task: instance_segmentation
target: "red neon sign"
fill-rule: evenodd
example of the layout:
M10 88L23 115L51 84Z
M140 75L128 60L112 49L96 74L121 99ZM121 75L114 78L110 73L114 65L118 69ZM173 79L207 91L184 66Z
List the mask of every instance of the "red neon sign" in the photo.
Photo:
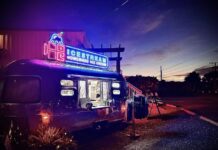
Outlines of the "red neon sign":
M48 57L48 59L57 60L57 61L64 62L66 60L65 55L65 46L62 44L56 44L52 42L47 42L49 43L44 43L44 55L47 55Z

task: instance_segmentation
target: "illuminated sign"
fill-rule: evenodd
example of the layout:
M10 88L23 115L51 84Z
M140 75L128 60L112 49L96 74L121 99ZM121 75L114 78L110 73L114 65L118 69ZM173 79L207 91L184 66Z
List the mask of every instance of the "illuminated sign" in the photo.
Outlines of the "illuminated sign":
M82 65L95 67L102 68L107 68L108 66L108 57L100 54L95 53L77 48L71 46L65 45L64 45L62 36L63 34L62 32L57 34L55 33L53 34L50 39L49 42L45 43L44 44L44 55L48 57L47 58L51 60L55 60L66 63L71 64L78 64Z

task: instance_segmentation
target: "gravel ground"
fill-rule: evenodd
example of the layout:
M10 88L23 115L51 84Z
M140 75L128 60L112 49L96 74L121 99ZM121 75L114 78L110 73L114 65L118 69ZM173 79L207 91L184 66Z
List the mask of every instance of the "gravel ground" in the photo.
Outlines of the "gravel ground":
M145 119L141 120L136 120L136 133L139 133L141 136L135 139L129 137L128 134L133 130L131 125L125 126L127 125L119 126L119 125L108 127L107 129L99 131L90 130L86 130L74 134L75 138L78 143L78 149L85 150L93 150L91 149L100 150L122 150L120 149L129 150L135 150L158 149L192 149L194 150L217 149L218 143L218 127L214 126L195 117L190 116L181 111L175 108L163 107L161 109L162 114L162 118L157 117L155 112L152 112L152 116L149 120Z

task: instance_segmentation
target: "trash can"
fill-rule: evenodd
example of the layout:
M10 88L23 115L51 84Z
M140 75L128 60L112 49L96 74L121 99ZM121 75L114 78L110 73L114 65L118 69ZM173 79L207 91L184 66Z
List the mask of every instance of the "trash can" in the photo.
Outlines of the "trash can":
M132 113L133 107L132 109L133 104L132 106L133 102L134 101L129 101L127 104L127 121L131 121L132 119Z
M142 119L146 117L147 117L148 113L148 104L146 98L143 96L134 96L134 110L135 118L138 119Z

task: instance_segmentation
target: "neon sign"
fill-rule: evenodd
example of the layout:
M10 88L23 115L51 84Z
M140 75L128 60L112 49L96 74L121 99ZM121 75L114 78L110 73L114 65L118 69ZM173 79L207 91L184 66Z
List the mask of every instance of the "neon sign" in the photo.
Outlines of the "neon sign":
M104 55L99 54L84 50L70 46L66 45L64 45L63 38L62 39L63 32L59 33L53 33L50 39L47 43L44 43L44 55L47 56L48 59L66 63L71 64L76 64L94 67L101 68L107 68L108 66L108 57Z

